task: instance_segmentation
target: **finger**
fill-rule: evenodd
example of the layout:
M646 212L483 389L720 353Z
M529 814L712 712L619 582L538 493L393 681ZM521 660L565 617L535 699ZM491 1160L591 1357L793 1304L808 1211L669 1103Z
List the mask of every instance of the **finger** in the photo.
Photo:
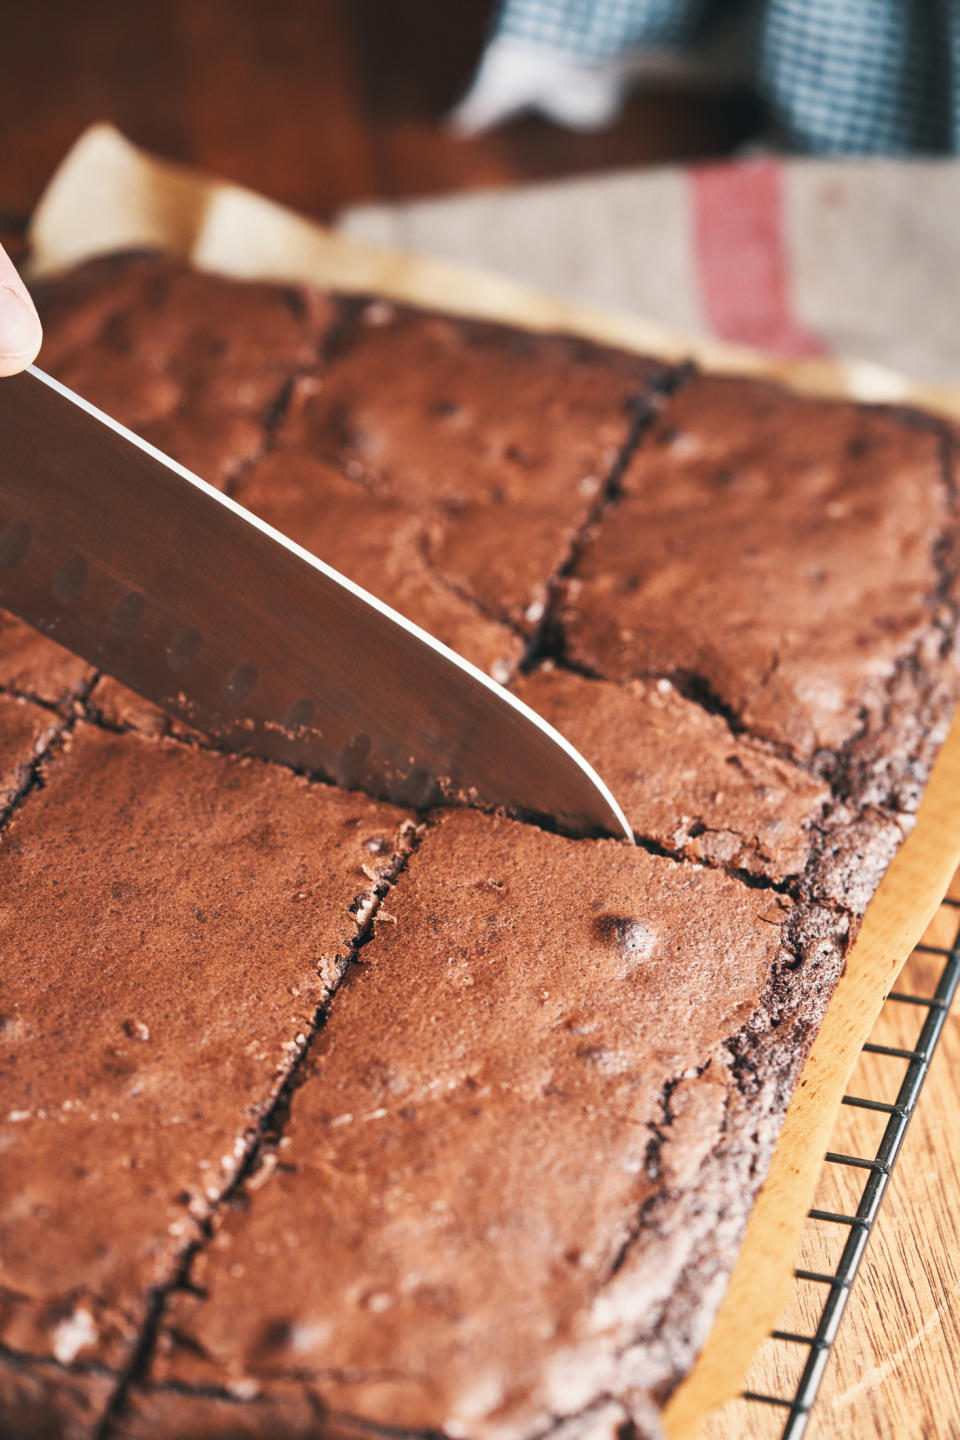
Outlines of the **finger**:
M32 301L12 262L0 246L0 376L17 373L32 361L38 353L42 338L41 324Z

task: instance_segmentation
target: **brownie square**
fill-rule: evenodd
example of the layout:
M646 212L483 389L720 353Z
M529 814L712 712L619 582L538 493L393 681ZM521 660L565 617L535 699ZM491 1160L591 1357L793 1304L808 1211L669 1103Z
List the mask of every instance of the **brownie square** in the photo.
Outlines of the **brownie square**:
M568 659L610 681L667 676L730 718L737 728L776 744L801 760L840 750L858 735L865 713L880 713L896 671L932 634L939 643L952 619L945 602L940 553L956 520L942 431L935 422L848 403L810 400L763 383L704 376L684 384L655 419L621 477L623 499L604 516L566 583L561 625Z
M367 491L329 463L288 447L273 453L239 480L234 497L263 519L498 679L505 680L516 670L524 651L524 641L512 626L482 610L458 584L443 575L430 561L430 538L436 522L432 516L388 498L373 500Z
M317 366L324 338L335 316L334 302L312 290L263 284L243 285L193 270L166 258L129 256L93 262L63 278L40 286L36 297L45 325L42 366L72 389L212 484L224 487L268 446L271 430L287 400L295 372Z
M623 685L590 679L561 668L544 668L513 683L512 690L570 740L605 779L621 803L636 834L669 853L784 884L803 875L831 796L826 783L744 736L734 734L722 716L711 714L683 696L669 679L628 681Z
M8 823L0 853L0 947L4 956L2 1064L5 1163L0 1170L2 1341L13 1352L118 1367L128 1360L148 1308L151 1287L168 1280L212 1208L235 1180L251 1143L354 947L380 875L399 846L403 813L255 761L237 761L196 747L113 734L81 723L43 767L42 784Z

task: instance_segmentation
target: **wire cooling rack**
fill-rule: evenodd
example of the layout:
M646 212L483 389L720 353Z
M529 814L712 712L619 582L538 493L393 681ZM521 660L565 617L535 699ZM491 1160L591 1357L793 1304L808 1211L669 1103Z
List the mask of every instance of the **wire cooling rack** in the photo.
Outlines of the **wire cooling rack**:
M913 955L940 970L932 993L924 994L909 982L910 966L906 967L898 989L889 994L875 1034L882 1032L884 1016L892 1020L891 1008L916 1007L923 1020L914 1043L904 1046L868 1042L863 1054L907 1063L893 1098L878 1099L851 1092L844 1096L843 1105L886 1118L874 1154L827 1152L823 1178L836 1166L849 1174L865 1176L857 1203L842 1210L811 1209L807 1220L840 1236L839 1259L832 1269L795 1269L796 1282L816 1294L814 1313L820 1317L802 1333L776 1329L770 1338L791 1353L781 1368L797 1377L786 1395L746 1390L742 1397L757 1418L759 1409L784 1413L780 1440L800 1440L806 1429L851 1291L894 1167L960 981L960 901L949 898L942 903L950 910L954 938L950 948L920 944ZM790 1358L800 1354L799 1374L791 1367Z

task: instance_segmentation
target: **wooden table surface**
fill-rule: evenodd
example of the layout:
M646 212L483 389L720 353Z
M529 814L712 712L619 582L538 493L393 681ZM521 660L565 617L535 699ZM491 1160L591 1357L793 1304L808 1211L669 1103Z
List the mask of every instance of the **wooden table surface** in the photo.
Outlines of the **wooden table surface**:
M958 1440L960 1431L960 1177L960 1011L955 1007L948 1019L856 1281L807 1431L807 1440ZM712 1417L703 1440L778 1440L784 1420L783 1412L736 1400ZM774 1396L792 1394L807 1354L805 1346L769 1340L757 1356L746 1381L749 1389ZM873 1156L887 1116L847 1107L839 1115L830 1148L839 1153ZM858 1062L847 1092L892 1102L905 1072L906 1061L864 1054ZM825 1165L814 1207L848 1214L855 1213L865 1178L864 1171ZM846 1233L837 1226L809 1221L803 1235L797 1266L822 1273L835 1269ZM919 1007L890 1003L884 1009L871 1037L874 1042L906 1049L914 1045L926 1012ZM777 1327L793 1333L812 1334L824 1293L821 1287L799 1281ZM944 958L918 951L910 958L897 988L921 995L932 995ZM960 909L943 906L923 939L929 946L950 947L960 925ZM960 873L949 893L960 900Z
M164 155L207 168L320 218L351 201L500 185L547 176L727 152L752 132L758 117L748 99L694 99L679 93L638 96L619 125L601 135L577 136L532 119L470 142L454 139L438 123L467 84L489 23L490 0L164 0L141 5L122 0L32 0L4 7L0 73L0 206L9 230L26 217L46 179L81 129L100 119L112 120L130 138Z
M615 128L598 136L574 136L530 119L473 142L455 140L438 123L466 83L489 21L490 0L217 0L152 0L148 6L116 0L36 0L6 10L0 74L0 239L13 249L46 178L78 134L96 119L111 119L131 138L161 153L229 177L315 216L325 217L351 201L512 184L543 177L728 153L757 127L756 109L748 99L695 99L676 93L638 95ZM960 1165L959 1154L960 1016L949 1021L851 1300L808 1434L812 1440L950 1440L960 1436ZM783 1417L735 1402L712 1421L708 1440L774 1440ZM756 1388L787 1387L799 1357L771 1341L757 1360L749 1381ZM863 1113L845 1110L834 1147L870 1146L877 1128ZM848 1179L832 1174L816 1203L834 1208L855 1201ZM876 1038L909 1044L905 1028L917 1016L884 1012ZM783 1326L799 1330L812 1319L809 1296L798 1294ZM821 1264L831 1242L812 1230L805 1238L805 1264ZM857 1081L879 1093L892 1081L875 1066ZM950 941L958 912L941 912L936 938ZM909 964L921 980L931 964L917 956Z

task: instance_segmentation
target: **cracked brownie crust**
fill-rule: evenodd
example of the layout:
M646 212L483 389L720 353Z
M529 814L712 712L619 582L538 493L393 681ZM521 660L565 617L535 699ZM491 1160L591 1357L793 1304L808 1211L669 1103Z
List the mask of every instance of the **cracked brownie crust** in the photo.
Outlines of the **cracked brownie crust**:
M946 425L905 412L801 399L766 384L700 376L584 343L277 286L234 284L155 258L129 257L86 266L42 294L52 371L503 680L584 750L622 800L639 843L575 842L506 819L460 811L415 816L257 762L239 762L10 618L0 625L2 1019L0 1030L0 1268L0 1430L54 1440L352 1440L385 1433L469 1440L644 1440L708 1334L794 1086L869 900L910 824L958 695L954 438Z

